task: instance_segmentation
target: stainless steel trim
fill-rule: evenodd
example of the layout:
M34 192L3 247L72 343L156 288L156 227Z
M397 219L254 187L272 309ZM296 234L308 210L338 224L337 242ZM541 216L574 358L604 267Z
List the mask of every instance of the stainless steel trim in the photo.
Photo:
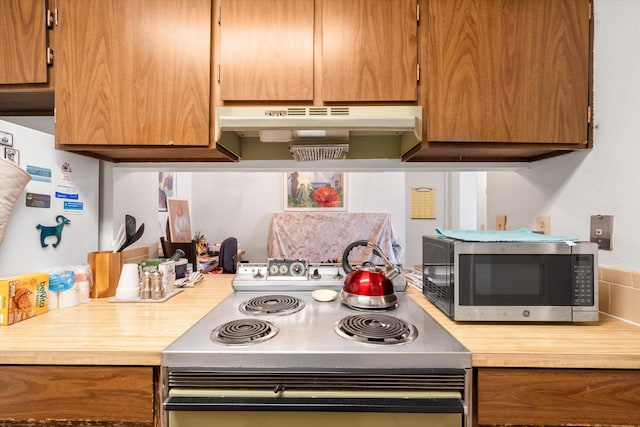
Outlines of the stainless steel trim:
M367 296L352 294L342 290L340 293L340 299L347 306L358 309L388 309L396 306L398 298L396 294L385 295L381 296Z

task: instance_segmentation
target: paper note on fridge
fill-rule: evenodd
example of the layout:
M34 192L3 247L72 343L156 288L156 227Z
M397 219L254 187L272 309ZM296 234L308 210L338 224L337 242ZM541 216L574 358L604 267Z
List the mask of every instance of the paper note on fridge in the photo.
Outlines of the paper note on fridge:
M78 200L78 188L73 185L69 183L57 183L56 188L55 197L61 199L65 199Z

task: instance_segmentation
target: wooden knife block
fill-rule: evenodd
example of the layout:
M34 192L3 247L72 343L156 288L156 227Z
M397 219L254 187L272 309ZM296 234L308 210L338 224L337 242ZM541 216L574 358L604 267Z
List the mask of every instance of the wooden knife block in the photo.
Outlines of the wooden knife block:
M123 252L101 251L99 252L92 252L88 254L88 262L91 268L93 279L93 284L90 293L90 298L99 298L115 296L116 290L123 264Z

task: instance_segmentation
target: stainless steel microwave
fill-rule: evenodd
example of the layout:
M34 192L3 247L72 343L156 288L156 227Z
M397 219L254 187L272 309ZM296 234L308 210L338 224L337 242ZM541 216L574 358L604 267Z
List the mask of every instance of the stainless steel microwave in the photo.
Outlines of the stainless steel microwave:
M566 242L550 243L528 242L476 242L464 241L441 236L423 236L423 294L436 306L452 319L458 321L499 321L580 322L597 321L599 317L597 272L597 244L588 242Z

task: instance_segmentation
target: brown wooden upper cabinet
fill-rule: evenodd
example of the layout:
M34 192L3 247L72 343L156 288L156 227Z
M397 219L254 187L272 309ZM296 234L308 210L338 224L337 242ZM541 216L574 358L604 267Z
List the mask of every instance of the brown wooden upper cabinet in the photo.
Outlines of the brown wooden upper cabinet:
M220 0L220 35L219 76L221 101L290 101L315 102L402 101L416 102L417 98L417 0Z
M587 144L589 124L590 80L590 32L591 6L589 0L430 0L428 4L427 37L424 44L427 54L426 69L423 74L427 83L424 103L426 123L424 135L429 143L441 141L482 143L520 143Z
M45 0L1 0L0 5L0 63L0 84L15 84L48 83L47 38L47 10Z
M314 30L314 0L220 0L220 96L223 101L309 101L313 99Z
M338 0L322 0L322 99L328 102L341 101L415 101L417 97L417 83L418 73L417 44L418 8L415 0L356 0L352 1Z
M179 146L208 147L210 114L211 0L57 0L58 12L56 67L56 128L55 137L57 145L112 146Z

